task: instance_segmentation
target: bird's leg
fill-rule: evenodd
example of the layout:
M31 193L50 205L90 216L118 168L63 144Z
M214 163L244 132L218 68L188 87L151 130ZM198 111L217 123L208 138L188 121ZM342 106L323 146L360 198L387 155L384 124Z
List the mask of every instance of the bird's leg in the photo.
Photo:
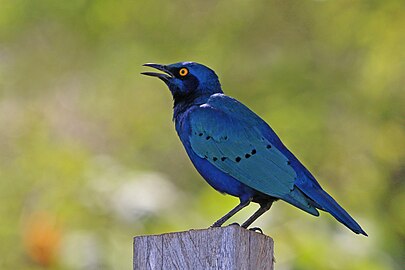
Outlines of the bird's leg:
M250 204L251 199L244 201L241 200L240 204L239 204L229 212L214 223L211 227L221 227L221 225L227 221L230 218L238 212L245 207Z
M241 225L241 227L246 228L250 226L254 221L264 213L270 209L273 202L274 201L272 201L262 204L260 204L260 208L246 221Z

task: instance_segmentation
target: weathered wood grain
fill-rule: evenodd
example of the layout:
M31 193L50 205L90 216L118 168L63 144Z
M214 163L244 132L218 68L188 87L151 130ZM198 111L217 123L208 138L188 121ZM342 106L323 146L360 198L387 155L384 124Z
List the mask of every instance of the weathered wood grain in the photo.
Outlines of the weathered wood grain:
M212 228L201 230L192 230L184 232L169 233L160 235L140 236L134 238L134 254L133 269L154 269L175 269L184 270L191 269L195 270L204 269L222 269L231 270L235 269L270 270L274 269L273 251L274 245L272 238L265 235L244 229L239 226L232 225L226 227L216 228Z

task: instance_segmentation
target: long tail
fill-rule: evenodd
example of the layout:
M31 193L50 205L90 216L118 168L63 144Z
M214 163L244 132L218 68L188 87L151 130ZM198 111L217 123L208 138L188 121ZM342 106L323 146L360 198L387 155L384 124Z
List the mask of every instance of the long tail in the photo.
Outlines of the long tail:
M328 212L340 222L357 234L362 234L368 236L367 234L361 227L342 207L326 192L322 188L313 186L310 188L301 189L303 193L309 197L314 203L315 207Z

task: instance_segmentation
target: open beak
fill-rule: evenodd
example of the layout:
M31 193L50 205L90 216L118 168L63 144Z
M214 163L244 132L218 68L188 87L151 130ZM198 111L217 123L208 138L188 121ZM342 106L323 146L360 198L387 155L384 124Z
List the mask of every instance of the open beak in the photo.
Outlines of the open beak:
M175 76L168 70L167 66L159 64L149 63L147 63L142 66L144 66L151 67L166 73L147 72L143 72L140 74L155 77L156 77L166 82L167 81Z

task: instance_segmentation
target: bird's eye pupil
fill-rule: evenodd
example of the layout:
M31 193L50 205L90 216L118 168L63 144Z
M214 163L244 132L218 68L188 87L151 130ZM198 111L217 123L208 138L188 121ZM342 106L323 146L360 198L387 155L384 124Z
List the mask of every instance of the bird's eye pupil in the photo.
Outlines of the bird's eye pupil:
M180 76L184 76L183 77L187 75L189 71L188 70L187 68L181 68L179 72Z

